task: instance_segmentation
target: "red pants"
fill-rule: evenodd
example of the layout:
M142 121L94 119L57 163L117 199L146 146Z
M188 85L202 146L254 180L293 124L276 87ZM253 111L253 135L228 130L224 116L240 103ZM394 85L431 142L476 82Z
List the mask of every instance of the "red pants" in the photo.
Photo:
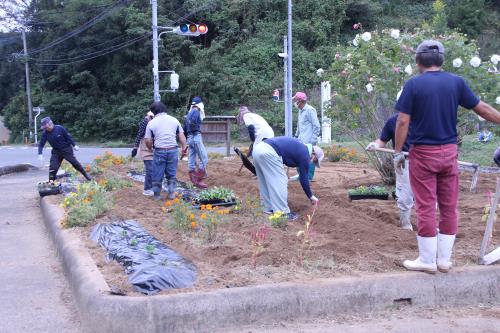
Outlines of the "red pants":
M436 202L438 203L440 215L439 224L439 232L443 234L454 235L457 233L458 220L458 203L459 175L457 159L458 155L457 148L458 147L454 144L432 146L428 145L417 145L411 147L409 156L410 162L410 180L416 203L418 235L424 237L433 237L437 235L436 224Z

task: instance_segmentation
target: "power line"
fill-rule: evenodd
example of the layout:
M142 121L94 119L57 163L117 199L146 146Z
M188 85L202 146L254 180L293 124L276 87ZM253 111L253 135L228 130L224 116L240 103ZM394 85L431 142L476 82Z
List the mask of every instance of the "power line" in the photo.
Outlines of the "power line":
M113 6L109 7L105 10L96 16L79 27L71 31L51 42L43 46L30 51L27 55L32 55L43 51L53 47L87 30L104 19L105 18L113 13L120 7L128 1L126 0L118 0Z
M121 48L121 46L130 45L130 43L133 43L142 39L151 34L149 33L142 35L131 39L109 47L104 49L93 52L88 53L79 55L74 57L65 58L43 59L34 59L38 63L45 62L49 63L52 62L69 61L76 60L84 58L98 54L107 54L107 51L113 51Z
M36 65L41 66L55 66L69 64L81 62L89 60L120 50L124 48L132 45L143 39L147 38L150 34L149 32L148 34L132 40L121 46L94 56L83 59L78 60L59 63L35 63Z

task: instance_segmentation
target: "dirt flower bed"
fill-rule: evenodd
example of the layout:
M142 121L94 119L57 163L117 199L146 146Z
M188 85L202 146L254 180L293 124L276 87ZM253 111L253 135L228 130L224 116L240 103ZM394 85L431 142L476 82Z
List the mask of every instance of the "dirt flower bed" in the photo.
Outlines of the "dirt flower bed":
M108 283L129 295L141 295L133 291L121 266L114 262L105 262L105 251L88 238L94 223L104 223L121 219L135 219L151 234L186 258L190 259L198 268L198 279L194 288L161 291L162 294L293 281L307 282L314 278L327 278L348 275L360 276L364 274L404 270L401 265L402 260L415 257L417 253L415 233L398 228L398 211L394 200L371 200L349 201L347 190L362 185L381 184L377 173L366 164L356 164L344 162L335 163L325 162L317 172L312 187L313 191L320 199L320 205L314 213L298 182L290 182L289 187L289 198L290 208L301 216L298 220L273 228L268 216L261 213L258 208L258 183L247 170L238 175L240 162L236 160L214 160L210 162L209 177L206 181L210 187L218 186L232 189L241 201L239 207L213 212L206 207L192 215L187 215L184 221L169 211L172 206L183 204L178 201L166 201L156 202L142 195L142 183L134 182L133 186L113 192L113 205L105 214L86 227L71 229L81 236ZM495 177L481 174L476 195L469 192L470 174L463 173L461 177L460 190L460 225L455 248L454 261L456 266L475 265L485 225L481 220L484 208L488 203L487 194L495 189ZM182 161L179 165L178 178L187 182L187 165ZM125 177L130 165L114 165L114 171ZM208 231L201 224L209 222L211 217L217 220L216 229ZM500 231L496 230L493 237L497 239ZM412 222L415 227L416 219L413 212Z

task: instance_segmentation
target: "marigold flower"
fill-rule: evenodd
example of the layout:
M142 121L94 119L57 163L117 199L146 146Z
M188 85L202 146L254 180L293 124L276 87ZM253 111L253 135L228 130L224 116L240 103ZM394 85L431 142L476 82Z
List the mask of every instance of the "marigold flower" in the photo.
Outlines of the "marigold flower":
M192 221L191 224L191 228L194 229L197 227L197 222L196 221Z
M189 216L190 219L193 220L195 219L195 215L191 213Z
M206 210L210 210L209 211L213 209L212 205L211 204L207 204L209 205L206 205Z
M206 209L206 205L201 205L200 208L200 210L205 210Z
M200 215L201 220L202 219L206 219L207 217L208 216L204 213Z
M175 198L174 200L173 198L173 203L175 203L176 204L180 202L179 198Z
M166 201L165 204L166 207L170 207L172 204L172 202L170 201Z

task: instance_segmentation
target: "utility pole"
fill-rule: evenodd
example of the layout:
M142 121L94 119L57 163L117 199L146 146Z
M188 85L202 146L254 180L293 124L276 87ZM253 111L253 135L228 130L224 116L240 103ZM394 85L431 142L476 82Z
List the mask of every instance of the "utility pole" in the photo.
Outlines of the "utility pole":
M288 58L287 51L288 45L287 36L284 36L283 41L283 46L284 76L284 90L283 88L284 93L283 100L284 98L285 116L285 136L288 136L288 119L291 113L289 108L290 106L288 102L289 101L288 82Z
M153 72L154 94L154 102L160 101L159 82L158 47L158 35L157 12L157 0L151 0L152 10L152 25L153 37L152 41L153 45Z
M293 94L292 89L292 0L288 0L288 28L287 43L288 41L287 50L287 84L286 91L289 92L285 102L288 106L288 108L285 108L285 136L293 136L293 123L292 102L292 98Z
M28 55L26 37L25 30L23 27L22 31L22 35L24 51L25 68L26 88L27 100L28 104L29 126L29 136L30 142L33 135L33 117L32 113L33 113L32 107L31 96L30 85L29 72Z

